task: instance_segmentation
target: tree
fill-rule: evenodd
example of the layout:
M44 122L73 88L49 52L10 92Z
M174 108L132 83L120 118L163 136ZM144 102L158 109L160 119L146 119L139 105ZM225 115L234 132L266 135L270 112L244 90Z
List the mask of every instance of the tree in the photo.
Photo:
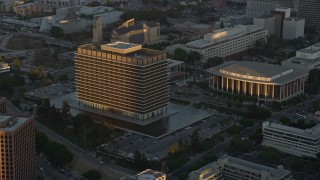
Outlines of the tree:
M51 108L50 101L49 99L45 99L41 100L39 103L38 101L37 108L37 113L41 116L48 117L48 116L50 113Z
M262 128L258 128L260 129L257 129L254 133L250 135L250 139L254 140L256 144L260 144L261 143L263 139L262 132Z
M14 69L17 69L15 70L20 71L21 65L21 63L19 59L14 59L12 63Z
M201 147L200 138L199 134L197 130L193 131L193 132L191 136L191 148L194 154L195 153L199 152L201 151Z
M62 144L55 142L50 142L45 148L46 153L50 158L53 161L59 165L64 165L71 162L73 158L72 153Z
M241 122L239 122L242 126L246 127L250 127L254 125L255 124L254 120L247 118L245 118L239 121Z
M287 116L283 116L279 118L279 120L282 124L286 125L290 124L290 120Z
M68 81L69 77L68 79L68 75L64 74L64 75L59 76L59 80L62 81Z
M269 147L267 148L265 148L264 151L262 151L259 155L258 153L258 158L265 162L272 163L278 162L281 157L281 156L280 152L277 149Z
M37 76L39 80L40 78L40 80L44 78L44 70L43 66L39 66L37 69Z
M197 63L195 62L200 61L201 57L201 55L196 51L192 51L188 54L187 59L187 61L192 64Z
M35 138L36 146L37 151L43 151L46 146L49 142L48 136L44 133L40 132L36 132Z
M84 177L88 179L89 180L99 180L101 179L101 175L99 171L95 170L90 170L85 172L81 175Z
M252 147L252 143L251 145L250 141L239 139L234 139L229 143L230 147L232 147L232 152L248 153Z
M38 73L36 69L32 67L30 70L29 74L29 78L33 83L35 81L38 75Z
M64 99L63 104L61 110L62 115L65 120L68 120L71 114L70 111L70 107L69 103L65 100Z
M255 114L255 116L256 118L264 120L265 119L270 117L271 115L271 114L270 110L269 110L265 108L259 107L261 108L258 108Z
M176 142L170 146L169 147L169 151L168 152L172 154L176 153L180 151L182 147L180 143L178 142Z
M224 62L223 58L219 57L212 57L214 58L209 58L207 62L203 64L205 65L203 65L204 67L205 68L209 68L217 66L224 63Z
M51 36L56 37L54 38L59 38L63 37L64 34L63 29L57 26L52 26L50 32Z
M186 50L180 48L176 48L178 49L175 49L174 54L174 59L182 61L186 61L188 54Z

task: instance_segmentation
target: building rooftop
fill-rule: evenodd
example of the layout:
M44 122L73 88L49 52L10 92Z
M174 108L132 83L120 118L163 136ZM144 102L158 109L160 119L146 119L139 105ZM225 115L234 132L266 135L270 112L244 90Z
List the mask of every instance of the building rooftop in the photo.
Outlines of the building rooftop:
M29 119L29 117L23 116L19 116L3 114L0 114L0 131L13 131L20 127L23 124Z
M166 60L166 53L162 51L154 50L150 49L142 48L142 46L137 44L122 42L113 42L115 43L104 44L100 46L96 46L92 44L87 44L79 46L78 49L77 54L87 54L87 55L100 57L132 64L143 65L151 64L152 63L161 60Z
M236 158L228 156L222 156L223 160L222 161L226 160L228 162L225 164L233 165L231 166L240 168L242 167L245 169L249 168L251 172L255 172L259 174L261 174L262 171L265 171L270 173L271 177L277 178L277 177L279 178L291 172L279 167L280 168L275 168L251 162Z
M305 19L294 17L289 17L284 20L286 21L300 21Z
M181 64L185 64L183 63L185 62L176 60L170 59L168 57L167 62L168 60L168 67L170 68Z
M220 43L234 39L248 34L262 30L265 30L265 28L260 26L250 25L237 25L232 28L224 28L217 30L216 30L211 33L206 34L203 39L196 40L185 44L189 47L200 49L214 45Z
M308 72L301 71L290 68L277 65L270 64L260 63L249 61L231 61L215 67L208 69L207 72L219 75L226 77L230 77L246 81L262 82L269 83L279 84L283 84L308 75Z
M303 136L311 138L315 138L316 139L320 137L320 124L319 124L315 126L310 129L305 129L305 130L288 126L287 126L280 124L275 123L271 123L267 121L263 123L263 127L272 128L272 129L276 129L290 133L297 135Z
M3 22L4 22L12 24L20 25L33 28L37 28L41 26L40 25L33 23L25 21L15 19L11 18L7 18L5 19L1 19L0 21Z
M159 178L164 177L164 179L163 180L167 179L166 178L166 174L162 173L163 172L155 171L150 169L146 169L146 170L139 173L137 175L129 176L122 177L120 180L157 180Z
M128 25L129 26L125 26L124 24L114 29L114 31L120 35L126 34L127 33L131 31L140 30L147 28L152 28L160 25L159 24L159 23L151 21L150 22L144 21L139 21L135 22L133 19L133 23Z

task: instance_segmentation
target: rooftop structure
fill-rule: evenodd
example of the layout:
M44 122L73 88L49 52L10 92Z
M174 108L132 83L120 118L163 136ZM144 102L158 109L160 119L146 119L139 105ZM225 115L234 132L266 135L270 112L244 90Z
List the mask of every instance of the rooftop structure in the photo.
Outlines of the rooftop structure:
M263 141L262 145L276 148L280 151L291 154L301 157L309 157L318 158L317 156L320 152L320 125L315 126L310 129L300 129L296 128L275 123L264 122L262 126Z
M130 19L122 24L122 25L114 29L113 32L111 42L119 41L142 44L146 43L155 42L159 40L160 40L160 24L155 22L149 22L141 21L135 22L135 20L134 19Z
M296 70L294 69L275 65L260 63L248 61L239 61L241 62L232 61L209 69L207 70L212 76L210 80L209 85L213 88L219 91L224 91L230 93L242 94L252 96L257 96L259 100L264 101L282 101L292 97L303 93L304 89L304 81L308 74L308 72Z
M76 59L76 80L77 98L85 105L92 107L143 120L160 114L166 111L166 107L169 100L168 89L168 80L166 55L164 52L144 48L140 45L130 43L118 42L106 44L99 46L95 46L91 44L82 45L78 47Z
M0 157L2 160L2 167L9 167L0 169L0 172L2 175L1 179L5 180L18 179L27 179L34 180L36 179L35 144L35 130L33 117L21 116L16 116L5 114L0 114L0 137L2 144L5 144L5 146L1 145L0 150L1 152Z
M223 28L204 35L204 38L187 43L186 46L190 51L197 51L203 56L204 62L209 58L218 56L219 57L224 57L232 55L243 51L248 49L254 45L256 41L261 40L265 40L267 32L265 28L259 26L251 25L238 25L231 28Z
M188 37L189 38L193 39L197 38L201 38L206 34L211 32L215 29L214 28L212 25L204 24L199 24L193 23L189 21L185 21L187 22L177 23L172 26L172 29L182 32L182 34Z
M296 51L296 56L281 62L281 65L286 67L304 70L306 71L310 71L311 69L318 68L320 65L320 43L318 43L300 50Z
M289 0L247 0L247 4L246 11L247 18L253 18L258 17L262 15L270 12L276 10L276 8L284 7L288 7L289 8L293 7L293 1Z
M125 176L119 179L122 180L166 180L166 174L162 173L163 172L155 171L150 169L146 169L146 170L141 172L136 175L132 176Z
M189 176L189 180L200 180L223 179L244 179L246 180L255 179L268 180L266 179L281 180L291 180L292 176L291 172L280 167L275 168L262 165L254 163L240 159L224 155L215 162L213 162L197 170L190 173Z

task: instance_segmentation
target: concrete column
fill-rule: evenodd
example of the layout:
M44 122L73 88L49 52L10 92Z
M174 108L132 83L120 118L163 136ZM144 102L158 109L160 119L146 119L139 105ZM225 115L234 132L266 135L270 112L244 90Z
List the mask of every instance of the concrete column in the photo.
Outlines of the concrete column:
M282 98L282 86L280 84L279 88L280 86L279 99L281 102Z
M265 99L268 95L268 84L265 84L264 87L264 93Z
M231 80L232 84L232 95L234 92L234 81L236 80L233 79Z
M262 84L258 83L257 84L257 94L259 99L260 91L260 85Z
M248 82L244 81L243 80L244 84L243 82L244 86L244 90L243 88L244 92L244 95L246 95L246 83Z
M276 98L274 97L275 95L275 91L274 93L275 89L275 85L272 85L272 99Z
M240 85L241 81L239 80L237 80L238 92L239 95L240 93Z
M226 78L226 92L230 92L228 90L229 87L228 82L228 78Z
M286 86L286 97L287 99L289 95L289 91L288 93L289 90L289 87L287 83Z
M214 89L215 87L214 83L215 85L214 77L215 77L213 73L212 75L212 79L209 78L209 86L210 84L210 80L212 84L212 88Z
M252 97L253 93L253 83L251 82L249 82L250 94Z
M224 87L224 78L225 77L221 76L221 91L223 91Z
M216 80L217 82L217 90L219 90L219 77L218 75L216 79L218 80Z

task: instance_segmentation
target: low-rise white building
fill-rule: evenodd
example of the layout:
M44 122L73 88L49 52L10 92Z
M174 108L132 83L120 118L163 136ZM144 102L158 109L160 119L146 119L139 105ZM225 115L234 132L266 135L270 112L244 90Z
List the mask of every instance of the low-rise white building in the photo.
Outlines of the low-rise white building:
M304 129L306 130L296 128L275 123L264 122L262 126L262 130L263 138L262 145L275 148L280 151L301 157L307 157L318 158L317 156L320 152L320 125L315 126L310 129Z
M309 71L312 69L320 67L320 43L318 43L303 49L296 51L296 56L288 59L281 62L281 66L282 66Z
M146 170L139 173L135 175L131 176L125 176L119 179L122 180L166 180L166 174L161 172L149 169L146 169Z
M290 18L286 18L283 23L283 39L295 39L299 37L303 37L304 35L304 33L305 19L298 18L292 17L288 17Z
M184 76L185 74L185 63L182 61L175 60L173 59L167 58L168 64L168 74L170 78L174 78L180 76Z
M262 165L254 163L225 155L220 158L215 162L213 162L197 170L190 173L189 176L189 180L208 180L231 179L236 179L249 180L253 179L258 180L292 180L292 175L290 171L286 170L279 166L275 168Z
M201 58L202 62L206 62L209 58L218 57L226 57L247 50L255 45L256 42L262 40L266 41L267 31L264 27L257 26L253 25L238 25L231 28L223 28L204 35L204 38L190 42L186 44L186 50L191 51L196 51L200 53L202 57Z

